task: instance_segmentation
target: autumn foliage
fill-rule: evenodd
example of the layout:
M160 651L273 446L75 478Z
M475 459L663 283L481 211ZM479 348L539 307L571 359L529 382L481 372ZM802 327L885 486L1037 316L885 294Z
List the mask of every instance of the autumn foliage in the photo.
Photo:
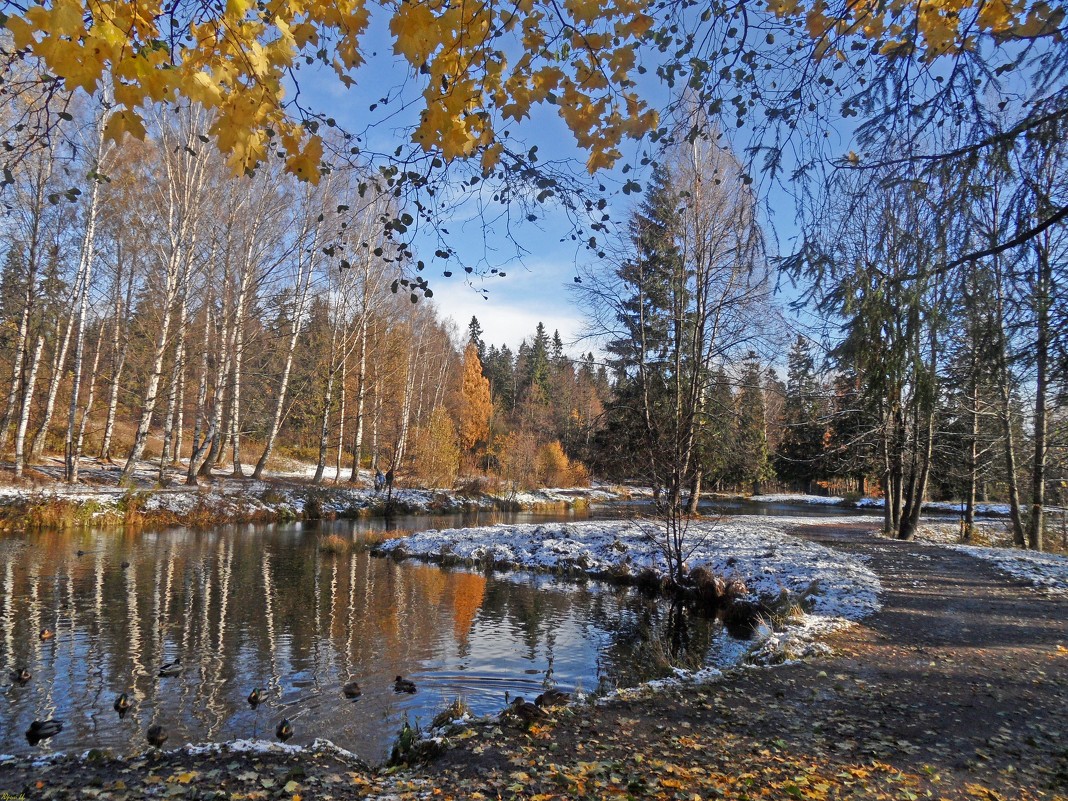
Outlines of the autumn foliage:
M493 410L489 381L484 376L477 348L474 344L468 343L464 353L461 393L461 404L459 412L459 437L460 447L463 453L470 454L481 444L485 444L489 435L489 425Z

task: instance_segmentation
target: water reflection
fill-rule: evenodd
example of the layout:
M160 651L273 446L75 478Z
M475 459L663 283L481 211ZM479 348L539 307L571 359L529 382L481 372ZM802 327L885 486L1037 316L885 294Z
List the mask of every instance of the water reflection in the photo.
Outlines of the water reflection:
M203 533L181 529L130 536L121 532L45 532L0 540L0 665L3 677L24 666L34 675L24 687L5 683L0 700L8 724L0 729L0 753L29 752L24 734L33 720L62 719L66 727L35 751L111 748L120 752L144 749L147 728L159 724L169 731L168 744L271 735L282 716L292 720L298 745L322 735L374 762L384 757L404 718L426 722L456 695L464 696L477 715L502 708L506 694L536 696L548 677L564 690L609 688L665 672L669 662L701 662L716 643L713 623L690 620L627 589L570 583L526 574L493 575L371 558L363 549L332 556L316 547L323 534L339 533L358 542L362 529L384 526L383 520L310 525L236 526ZM394 676L412 677L420 690L414 695L393 693ZM340 687L356 679L364 691L359 700L345 700ZM120 719L112 704L125 691L133 707ZM267 700L253 709L245 699L258 686ZM425 527L430 520L401 519L392 526ZM50 640L38 638L43 627L56 632ZM177 666L160 676L161 666L178 661ZM484 514L468 525L488 523Z

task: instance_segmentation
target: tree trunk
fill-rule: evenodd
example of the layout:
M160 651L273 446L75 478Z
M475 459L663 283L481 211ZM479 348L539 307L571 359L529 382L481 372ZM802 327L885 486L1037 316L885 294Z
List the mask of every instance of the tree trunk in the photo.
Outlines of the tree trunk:
M83 274L81 285L74 302L77 318L73 359L73 379L68 414L65 473L68 482L73 483L77 480L77 468L76 461L81 455L74 453L76 434L78 406L84 359L86 316L88 309L89 286L95 252L96 223L101 177L90 176L91 186L86 211L86 220L80 256L79 272ZM96 153L92 169L97 174L104 168L105 146L104 128L109 112L102 108L97 123Z
M971 348L969 379L970 383L969 402L971 407L969 412L968 461L968 484L963 521L962 541L972 542L974 531L975 509L978 480L979 399L978 372L978 344L972 341Z
M212 327L212 319L211 306L205 309L201 357L196 405L194 412L194 427L192 447L186 474L186 486L197 486L197 470L199 461L212 438L210 428L207 432L202 430L206 414L207 388L207 379L209 368L209 333Z
M142 411L130 452L120 476L120 482L127 482L131 479L138 460L142 457L147 441L155 406L158 398L158 392L169 338L175 287L171 284L167 288L163 317L155 343L154 354L148 382L142 405Z
M31 459L39 459L43 452L44 445L53 414L60 384L62 380L67 354L75 325L76 311L78 307L77 301L83 285L87 269L83 255L76 274L74 287L69 304L69 309L62 339L54 355L43 419L33 438L30 450Z
M1047 408L1049 349L1049 312L1052 277L1048 245L1048 235L1044 234L1040 243L1036 246L1037 258L1037 272L1034 299L1036 326L1035 359L1036 369L1034 428L1034 451L1032 469L1032 499L1028 530L1028 548L1037 551L1043 551L1044 504L1045 500L1045 471L1047 455Z
M338 485L341 481L341 474L344 446L344 435L345 431L347 367L348 355L347 350L341 362L341 371L339 391L339 411L337 435L337 446L335 462L335 474L334 483Z
M366 386L366 364L368 332L366 300L366 292L359 333L359 357L355 403L356 407L354 431L352 449L352 467L349 480L352 484L358 482L360 465L362 458L362 443L364 432L364 413Z
M336 372L335 368L331 365L323 397L323 409L321 419L319 449L316 471L314 475L313 482L317 484L321 483L324 476L328 445L330 409Z
M39 335L35 348L31 363L29 374L26 380L15 438L14 477L19 479L23 474L25 462L25 443L37 374L44 346L44 337Z
M117 409L119 389L124 368L129 344L128 329L128 310L132 304L134 285L134 272L132 264L127 277L125 303L121 289L123 259L121 243L117 255L117 263L114 314L112 324L112 372L107 415L101 447L101 459L111 463L111 446Z
M312 271L312 264L298 251L298 270L295 283L296 293L294 308L291 313L290 335L287 344L286 357L272 419L264 449L253 472L253 478L260 479L266 467L281 427L295 350L301 329L301 323L305 309Z
M93 361L90 373L88 391L85 405L79 425L74 445L72 463L73 467L70 481L75 484L78 480L78 472L80 459L83 453L84 437L88 419L94 405L100 356L103 349L103 338L106 319L102 320L98 329Z

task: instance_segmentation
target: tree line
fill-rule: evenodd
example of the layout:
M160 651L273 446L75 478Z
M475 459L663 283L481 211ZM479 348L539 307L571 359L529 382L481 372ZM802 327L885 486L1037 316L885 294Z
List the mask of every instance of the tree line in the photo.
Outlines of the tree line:
M89 102L73 109L81 146L71 151L57 146L34 153L16 167L0 226L0 447L11 457L16 478L49 454L63 454L65 479L74 483L86 456L118 464L125 480L148 459L162 483L180 473L190 485L216 471L260 478L275 455L315 464L314 479L358 480L358 468L395 468L415 481L450 487L462 469L497 472L528 485L540 480L562 483L586 478L567 461L587 439L608 387L590 358L576 364L565 354L558 334L551 341L542 325L514 355L505 347L464 349L461 334L396 276L414 267L389 232L405 215L355 169L331 170L315 185L297 180L276 163L236 178L215 150L205 145L208 116L193 109L157 116L147 139L110 146L103 135L105 109ZM484 370L492 396L469 377ZM85 191L67 192L73 176Z

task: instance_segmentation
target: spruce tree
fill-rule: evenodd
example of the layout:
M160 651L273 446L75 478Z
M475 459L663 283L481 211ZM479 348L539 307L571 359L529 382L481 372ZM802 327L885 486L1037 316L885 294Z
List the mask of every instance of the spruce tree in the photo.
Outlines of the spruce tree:
M806 339L799 335L794 342L788 357L787 388L784 410L784 433L776 457L776 472L780 479L793 483L807 493L811 493L813 482L823 477L825 469L824 460L827 430L822 407L822 399L810 347Z

